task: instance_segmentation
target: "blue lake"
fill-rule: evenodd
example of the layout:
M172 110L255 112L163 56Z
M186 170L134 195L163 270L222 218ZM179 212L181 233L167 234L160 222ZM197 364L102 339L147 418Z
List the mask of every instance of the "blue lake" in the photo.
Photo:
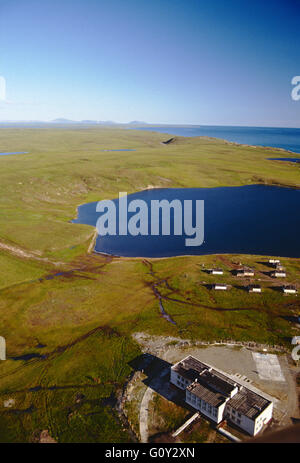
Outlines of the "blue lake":
M0 153L0 156L14 155L23 154L28 154L28 152L2 152L4 153Z
M128 202L134 199L143 199L150 208L151 200L168 200L179 199L183 205L183 200L204 200L204 225L205 241L200 247L185 247L186 236L174 236L172 228L170 236L97 236L95 251L119 256L142 257L166 257L182 255L200 255L209 254L236 253L290 257L300 257L300 190L280 187L261 185L250 185L239 187L205 188L191 189L154 189L139 192L128 196ZM78 208L78 218L72 222L95 226L98 218L102 214L96 212L96 202L83 205ZM114 201L118 213L118 198ZM149 231L151 218L149 213ZM133 214L128 213L128 219ZM195 219L195 210L192 217Z
M138 128L138 130L143 130L154 131L174 135L190 137L203 136L219 138L225 140L242 144L269 147L280 148L297 153L300 153L300 128L279 128L257 127L222 126L148 126Z

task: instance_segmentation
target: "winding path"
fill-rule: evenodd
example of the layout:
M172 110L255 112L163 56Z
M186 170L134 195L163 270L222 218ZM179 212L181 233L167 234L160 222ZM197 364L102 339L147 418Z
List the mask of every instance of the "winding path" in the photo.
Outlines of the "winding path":
M140 439L142 443L147 443L149 435L148 426L148 420L149 404L155 391L159 391L163 396L171 400L175 394L175 392L169 388L169 380L168 376L170 371L169 367L166 367L154 378L151 381L145 393L141 402L140 409L139 417L140 427Z

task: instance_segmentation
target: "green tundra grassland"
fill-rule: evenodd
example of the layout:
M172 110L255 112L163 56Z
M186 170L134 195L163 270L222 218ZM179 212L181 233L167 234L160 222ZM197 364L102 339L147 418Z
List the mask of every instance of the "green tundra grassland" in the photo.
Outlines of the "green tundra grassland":
M230 255L177 257L168 259L122 259L90 253L95 231L92 227L69 223L75 217L78 205L92 201L115 198L119 191L135 192L149 187L216 187L263 183L300 188L299 164L268 161L269 157L289 157L289 153L279 150L242 146L215 139L176 137L170 144L163 144L170 136L153 132L118 129L76 128L58 129L0 129L0 152L29 151L25 155L0 156L0 335L5 337L7 344L7 361L0 361L0 442L36 442L44 429L58 442L130 442L134 438L117 412L116 401L132 370L132 361L142 354L131 335L136 332L203 340L231 339L289 346L291 336L299 333L292 320L300 311L297 296L284 296L276 288L276 283L268 276L267 257ZM230 272L240 261L256 270L254 282L260 283L264 289L262 295L248 294L242 287L247 284ZM226 272L218 279L232 285L228 293L215 293L206 286L215 280L203 270L211 266L221 266ZM287 281L300 286L300 259L282 259L288 273ZM171 324L160 316L158 300L152 290L156 283L166 311L177 324ZM136 149L131 152L109 152L108 149ZM10 398L12 406L5 406Z

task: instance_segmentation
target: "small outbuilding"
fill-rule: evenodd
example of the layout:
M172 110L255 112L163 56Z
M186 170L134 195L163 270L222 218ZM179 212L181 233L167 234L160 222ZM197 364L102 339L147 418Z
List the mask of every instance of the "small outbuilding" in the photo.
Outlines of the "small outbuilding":
M282 287L282 289L283 293L288 294L297 294L298 291L297 290L295 286L291 285L286 285Z
M217 268L215 269L210 269L209 272L210 273L214 275L223 275L223 273L224 273L222 269Z
M262 289L260 285L249 285L248 288L248 292L251 293L261 293L262 291Z
M240 268L242 269L237 269L236 271L236 275L238 276L253 277L254 275L254 270L253 270L249 268Z
M219 283L216 283L212 285L212 289L217 290L221 290L225 291L228 290L228 285Z
M300 336L294 336L292 339L291 344L294 345L299 345L300 343Z
M280 260L278 259L269 259L269 264L276 265L276 264L280 264Z
M271 277L276 278L285 278L286 276L286 271L284 270L275 270L270 273Z

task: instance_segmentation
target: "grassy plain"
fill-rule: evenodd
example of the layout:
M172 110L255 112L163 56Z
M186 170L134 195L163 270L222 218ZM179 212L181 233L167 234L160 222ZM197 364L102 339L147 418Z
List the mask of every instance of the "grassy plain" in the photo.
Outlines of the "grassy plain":
M76 215L76 207L82 203L116 197L119 191L133 192L149 187L214 187L262 183L300 187L299 165L269 161L268 157L288 157L289 153L261 148L240 146L209 138L177 138L167 146L161 142L171 137L162 134L131 130L91 128L69 129L0 129L0 151L28 151L29 154L0 157L0 335L6 337L8 361L0 362L0 441L32 441L45 429L59 442L81 441L116 442L128 441L132 437L122 427L115 408L115 399L132 370L128 364L142 352L130 335L137 331L205 340L224 339L250 340L263 343L288 345L290 336L299 332L291 321L300 311L298 297L285 297L276 288L277 283L270 279L262 256L195 256L148 260L153 264L153 274L149 270L149 264L141 259L121 259L87 254L94 231L92 227L69 223ZM244 283L229 272L239 261L256 269L255 281L265 288L262 295L250 295L243 289ZM214 279L203 270L211 266L222 266L226 273L219 279L233 286L228 293L215 293L207 287ZM288 271L288 281L299 285L300 259L282 259ZM158 302L151 286L157 283L165 309L177 324L173 325L160 316ZM109 152L104 149L136 149L132 152ZM15 401L10 408L4 405L9 398Z

